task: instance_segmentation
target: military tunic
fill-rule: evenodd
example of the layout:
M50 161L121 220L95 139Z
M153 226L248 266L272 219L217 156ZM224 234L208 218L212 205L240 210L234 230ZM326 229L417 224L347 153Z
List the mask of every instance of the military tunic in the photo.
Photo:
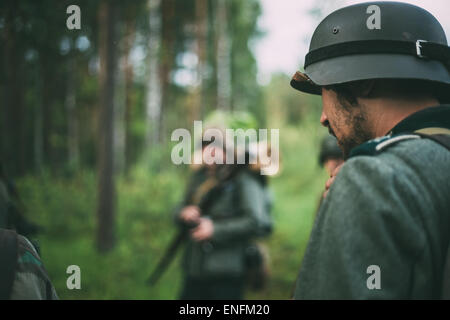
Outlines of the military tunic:
M443 270L450 237L450 153L447 149L430 139L416 138L404 139L398 137L426 128L450 128L450 106L440 106L426 109L409 116L393 128L388 137L367 142L352 150L350 157L342 167L320 208L301 266L294 295L295 299L440 299L443 280ZM378 285L374 287L371 277L377 272L374 268L378 268Z
M201 212L202 216L212 220L214 227L214 232L212 238L206 241L196 242L189 238L187 242L183 260L183 271L190 287L200 286L203 282L206 289L216 286L215 292L220 292L221 283L235 283L234 287L241 286L246 269L245 262L245 251L251 240L269 234L272 228L272 220L270 214L270 198L267 194L268 192L257 179L255 175L246 170L241 170L221 185L219 192L213 195L209 205ZM208 177L207 169L204 168L194 174L188 188L187 196L180 208L191 204L192 195ZM178 218L179 211L175 214Z

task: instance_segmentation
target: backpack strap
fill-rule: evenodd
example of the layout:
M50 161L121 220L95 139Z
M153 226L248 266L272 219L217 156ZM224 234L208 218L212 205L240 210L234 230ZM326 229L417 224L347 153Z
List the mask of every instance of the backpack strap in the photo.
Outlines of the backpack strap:
M14 230L0 229L0 255L1 259L0 268L0 300L6 300L10 299L12 289L17 265L18 249L18 239L17 234Z

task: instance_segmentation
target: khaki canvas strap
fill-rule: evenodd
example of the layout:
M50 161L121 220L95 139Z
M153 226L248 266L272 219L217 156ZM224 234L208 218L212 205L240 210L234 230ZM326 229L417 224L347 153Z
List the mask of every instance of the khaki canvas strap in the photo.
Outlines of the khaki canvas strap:
M213 176L204 181L197 189L194 194L192 198L192 204L195 205L199 205L199 204L204 196L217 185L218 185L218 180Z

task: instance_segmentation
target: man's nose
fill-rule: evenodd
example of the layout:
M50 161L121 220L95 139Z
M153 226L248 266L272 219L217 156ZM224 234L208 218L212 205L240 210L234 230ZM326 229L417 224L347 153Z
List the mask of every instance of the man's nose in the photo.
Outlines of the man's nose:
M328 123L329 125L328 119L325 113L322 111L320 119L320 123L325 127L328 127Z

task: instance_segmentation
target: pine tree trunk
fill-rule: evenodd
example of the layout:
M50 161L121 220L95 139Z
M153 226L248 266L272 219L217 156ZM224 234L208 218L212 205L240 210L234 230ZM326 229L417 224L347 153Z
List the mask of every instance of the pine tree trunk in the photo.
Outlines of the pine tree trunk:
M68 137L67 141L68 157L68 162L70 169L77 170L79 163L79 152L78 129L78 119L76 107L76 83L75 74L76 70L75 65L75 57L71 56L73 57L69 57L68 66L68 74L66 98L65 103L67 114Z
M42 168L44 163L43 146L43 100L41 94L43 86L39 78L40 74L40 68L39 71L36 71L34 77L36 88L38 100L34 109L34 118L33 122L34 128L33 142L34 154L34 163L35 171L39 173Z
M160 72L161 94L161 110L159 118L159 122L160 124L159 129L160 143L165 144L166 142L166 126L167 120L164 116L169 112L168 108L170 107L172 101L170 99L170 73L172 69L174 58L174 52L175 32L174 27L176 22L175 9L175 0L165 0L161 2L161 23L161 32L162 36L161 43L161 47L162 51L160 55L161 58L159 72Z
M207 31L208 23L207 25L208 9L208 0L196 0L196 32L198 64L197 67L197 80L196 103L198 107L197 118L196 120L202 119L205 110L204 87L204 82L206 74L207 48Z
M114 173L119 174L123 172L125 159L125 105L126 101L125 74L125 59L121 49L119 54L120 58L119 67L115 77L114 114L114 140L113 150L114 160Z
M97 240L97 247L100 252L106 252L113 248L115 244L115 192L113 147L114 143L113 139L114 123L114 88L116 72L116 48L114 44L115 36L115 21L116 13L115 2L104 0L100 2L99 13L99 42L100 72L99 76L100 84L100 104L99 127L98 156L98 200L97 217L98 221Z
M53 101L52 96L52 86L53 78L51 68L51 63L48 57L43 55L41 60L42 80L42 113L43 117L42 126L42 136L43 158L44 164L49 166L52 170L54 165L53 158L53 150L51 140L51 134L53 121L52 104Z
M4 122L2 126L2 155L11 175L21 175L24 171L24 136L22 120L23 118L23 79L22 61L23 53L17 40L17 24L13 21L17 19L18 11L18 2L12 1L7 9L5 17L3 32L4 48L4 70L6 82L5 85L5 97L2 118Z
M132 145L131 140L131 116L133 104L133 81L134 77L133 70L133 66L130 61L131 57L130 58L131 51L135 37L136 32L135 29L134 15L130 14L126 17L125 28L125 36L124 43L125 41L124 54L124 62L125 90L125 94L124 129L124 166L125 174L127 174L131 164Z
M217 85L218 83L217 92L217 108L223 110L231 110L231 58L230 54L231 50L231 45L228 30L228 13L227 0L217 0L216 18L217 20Z
M161 88L159 72L159 55L161 44L161 27L160 0L148 0L149 14L149 19L150 31L148 45L148 72L149 76L148 80L146 109L147 123L147 146L149 149L160 143L160 130L161 104L162 100L161 93Z

